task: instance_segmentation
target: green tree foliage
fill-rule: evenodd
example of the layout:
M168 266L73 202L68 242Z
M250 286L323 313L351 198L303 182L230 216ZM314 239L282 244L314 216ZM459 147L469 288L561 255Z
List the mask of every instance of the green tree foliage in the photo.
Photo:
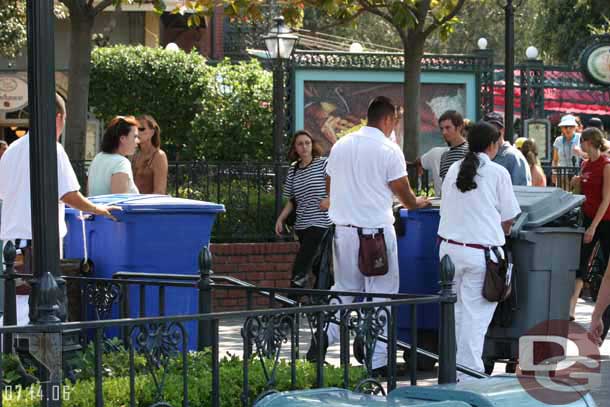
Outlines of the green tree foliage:
M262 69L259 62L254 60L233 65L226 59L215 68L214 82L210 87L210 95L203 103L203 109L194 120L192 128L194 140L204 140L200 145L202 149L198 155L214 161L256 161L271 160L272 150L272 126L273 118L271 106L272 86L272 78L270 73Z
M25 47L27 40L25 3L26 1L4 0L0 0L0 55L12 59L17 57L23 47Z
M232 64L226 60L216 66L208 65L203 57L195 53L174 52L141 46L114 46L95 49L92 56L90 95L89 103L98 118L107 123L114 115L141 114L151 114L158 122L162 130L162 141L164 148L169 150L170 158L178 158L183 160L200 159L229 161L268 160L271 154L272 136L272 114L270 102L272 94L272 76L255 61Z
M571 52L582 40L588 38L597 27L607 26L607 17L610 17L610 1L606 0L540 0L542 4L540 11L539 22L536 26L536 34L537 42L542 44L541 49L546 62L572 64L577 61L570 60Z
M477 48L477 40L484 36L488 41L488 48L494 50L495 62L503 62L505 53L505 10L497 0L469 0L464 5L459 15L459 21L453 25L453 34L444 41L437 32L429 37L426 43L426 51L434 53L470 53ZM515 57L517 62L524 59L526 48L533 45L542 50L544 44L536 42L535 35L535 28L539 21L541 0L528 0L522 2L520 6L515 9L514 16Z
M214 78L213 68L207 65L205 59L196 53L173 52L158 48L152 48L141 46L115 46L95 49L92 54L91 75L89 102L97 117L107 123L114 115L130 115L149 114L156 118L162 130L162 141L164 145L170 144L179 147L180 158L194 158L195 152L200 150L199 141L194 139L191 134L191 122L202 109L202 101L209 99Z

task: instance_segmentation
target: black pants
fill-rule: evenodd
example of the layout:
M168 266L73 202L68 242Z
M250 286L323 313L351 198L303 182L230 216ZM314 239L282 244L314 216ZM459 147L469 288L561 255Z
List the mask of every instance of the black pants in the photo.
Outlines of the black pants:
M586 276L589 259L598 240L607 265L607 263L610 258L610 221L601 221L596 229L595 234L591 242L587 244L583 243L581 248L580 269L577 278L584 279ZM606 338L610 325L610 306L605 311L602 318L604 325L604 330L602 335L602 339ZM591 225L592 219L587 217L586 215L583 215L583 225L585 229Z
M320 263L316 261L320 253L320 245L325 232L329 229L325 228L313 226L302 230L295 230L300 243L300 247L295 259L292 272L291 287L298 288L316 288L316 280L312 284L308 284L309 278L309 274L311 271L317 280L319 275Z

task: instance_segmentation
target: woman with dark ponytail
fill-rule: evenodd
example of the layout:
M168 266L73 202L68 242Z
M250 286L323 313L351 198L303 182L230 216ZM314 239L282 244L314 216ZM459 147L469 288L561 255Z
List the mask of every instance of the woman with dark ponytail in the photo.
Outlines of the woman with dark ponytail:
M493 316L497 303L488 301L481 295L486 269L485 251L490 250L490 259L497 261L493 248L498 248L499 253L503 256L501 248L505 243L505 233L508 234L514 218L521 212L513 190L510 175L504 167L492 161L499 150L499 133L495 126L480 121L473 126L468 135L469 150L464 159L451 165L443 182L440 214L439 237L440 243L439 254L441 259L448 254L455 266L454 280L457 296L455 311L457 351L456 358L458 363L478 371L484 372L482 354L485 334ZM460 381L470 377L458 374Z

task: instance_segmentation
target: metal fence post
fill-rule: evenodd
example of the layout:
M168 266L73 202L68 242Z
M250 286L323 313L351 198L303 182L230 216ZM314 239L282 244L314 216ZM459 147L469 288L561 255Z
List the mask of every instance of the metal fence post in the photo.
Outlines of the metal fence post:
M16 285L15 280L17 276L15 272L14 267L16 256L16 249L14 243L10 240L5 243L3 253L5 268L4 274L5 278L4 312L3 317L3 325L5 326L16 325L17 321L16 314ZM12 339L12 334L4 334L3 343L3 351L6 355L12 353L13 348Z
M213 271L211 270L212 262L212 255L208 247L204 245L199 254L198 261L200 277L198 285L199 293L199 307L198 312L201 314L207 314L212 312L212 292L213 284L212 279ZM212 345L212 321L198 321L198 350L203 350L203 348Z
M441 278L440 283L441 289L439 340L439 371L438 384L452 383L456 383L456 346L454 305L457 299L453 286L453 280L455 272L455 268L449 256L445 255L442 259L440 265L440 274Z

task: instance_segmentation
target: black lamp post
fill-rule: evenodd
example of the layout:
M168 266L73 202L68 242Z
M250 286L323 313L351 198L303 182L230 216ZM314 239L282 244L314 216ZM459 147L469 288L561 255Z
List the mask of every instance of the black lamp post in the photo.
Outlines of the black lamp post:
M516 4L513 4L513 0L502 0L503 5L505 12L505 119L505 139L512 143L514 136L514 14L515 8L521 6L522 0L518 0Z
M283 67L284 61L290 59L297 42L299 38L284 23L284 18L279 16L274 19L274 25L266 36L263 37L266 47L268 56L273 65L273 98L272 102L273 106L274 123L273 132L273 148L275 203L275 217L277 218L281 210L281 179L280 175L281 165L283 158L283 152L285 121L284 101L285 97L284 86L284 72Z

